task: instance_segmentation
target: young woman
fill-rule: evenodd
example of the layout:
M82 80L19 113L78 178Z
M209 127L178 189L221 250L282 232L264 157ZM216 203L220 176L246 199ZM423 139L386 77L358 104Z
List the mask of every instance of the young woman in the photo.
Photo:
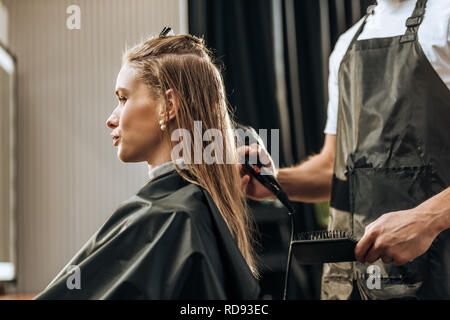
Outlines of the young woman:
M245 204L245 197L242 191L234 137L232 131L233 125L227 107L222 77L202 39L189 35L167 36L163 34L130 48L123 56L122 67L117 77L116 92L119 103L107 121L121 162L148 161L150 181L134 196L123 203L50 284L36 299L257 299L259 294L258 274L253 247L253 223ZM201 137L209 128L220 134L220 150L211 153L216 161L198 161L199 151L203 156L211 141L194 142L196 135ZM172 151L181 141L172 141L172 135L178 128L191 135L192 139L182 138L185 147L177 158Z

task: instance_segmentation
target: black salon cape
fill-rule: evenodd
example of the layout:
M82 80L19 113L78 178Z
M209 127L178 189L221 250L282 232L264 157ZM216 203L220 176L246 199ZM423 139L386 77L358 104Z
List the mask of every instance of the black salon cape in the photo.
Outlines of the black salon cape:
M174 169L150 181L134 196L124 202L75 256L48 287L34 299L258 299L260 291L258 281L254 278L226 224L208 192L197 185L187 182ZM73 281L73 270L71 264L79 267L81 289L68 289L67 283Z

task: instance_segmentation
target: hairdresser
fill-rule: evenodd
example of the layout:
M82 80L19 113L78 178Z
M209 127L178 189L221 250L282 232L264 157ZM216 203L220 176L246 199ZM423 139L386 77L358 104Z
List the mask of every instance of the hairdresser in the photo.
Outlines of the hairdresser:
M321 299L450 299L450 71L450 8L448 0L378 0L378 4L363 18L340 37L330 57L328 117L325 131L325 142L320 154L312 156L299 165L278 170L277 178L291 200L306 202L330 201L329 230L346 230L359 240L355 250L356 261L324 264L321 293ZM243 174L242 181L249 197L255 199L271 198L271 194L255 179ZM371 264L379 277L379 286L368 285L372 277L366 271ZM242 148L238 151L265 154L254 146Z

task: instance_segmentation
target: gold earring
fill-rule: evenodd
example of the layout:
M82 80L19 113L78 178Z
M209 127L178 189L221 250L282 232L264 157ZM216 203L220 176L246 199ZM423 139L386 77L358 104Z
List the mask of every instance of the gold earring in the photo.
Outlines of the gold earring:
M166 124L165 126L164 120L161 119L159 122L161 131L164 131L166 128Z

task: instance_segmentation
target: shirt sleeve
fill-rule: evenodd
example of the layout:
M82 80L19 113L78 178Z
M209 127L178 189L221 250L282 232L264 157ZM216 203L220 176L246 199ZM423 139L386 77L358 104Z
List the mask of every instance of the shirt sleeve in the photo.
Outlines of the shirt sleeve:
M338 46L336 46L329 58L329 67L328 90L328 96L329 98L327 108L327 120L324 132L326 134L336 134L337 124L338 97L338 70L340 63L336 58L337 53L336 52Z
M361 19L348 30L340 36L330 56L329 61L328 95L327 116L327 120L324 132L326 134L331 134L335 135L337 128L339 88L338 83L338 73L341 62L349 46L351 41L363 20Z

